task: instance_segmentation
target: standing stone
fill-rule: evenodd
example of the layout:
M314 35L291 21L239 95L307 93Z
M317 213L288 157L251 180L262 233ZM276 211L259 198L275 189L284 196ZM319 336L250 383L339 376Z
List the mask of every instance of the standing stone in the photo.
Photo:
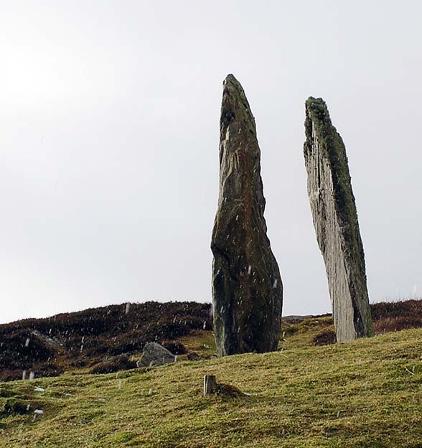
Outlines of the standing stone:
M304 145L305 162L308 175L308 192L318 243L323 256L327 273L337 341L344 342L350 341L358 337L371 336L373 332L366 279L364 253L359 228L354 196L352 189L345 147L342 139L331 122L325 101L310 97L306 103L306 119L305 123L306 141Z
M278 266L270 247L264 215L265 202L260 171L260 150L258 144L254 119L244 92L240 84L233 75L228 75L224 82L220 124L220 180L218 208L213 229L211 248L214 256L213 265L213 318L217 352L220 356L248 352L265 352L277 350L280 334L280 326L283 288Z

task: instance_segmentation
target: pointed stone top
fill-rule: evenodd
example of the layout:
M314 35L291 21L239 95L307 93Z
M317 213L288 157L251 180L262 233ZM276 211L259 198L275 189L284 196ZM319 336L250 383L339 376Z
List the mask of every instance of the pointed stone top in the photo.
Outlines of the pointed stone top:
M254 124L250 127L255 127L255 121L244 91L240 82L236 79L234 75L230 74L229 73L223 82L224 89L223 90L222 110L221 117L221 127L224 128L230 124L235 118L239 121L250 122ZM255 130L252 131L255 135Z
M326 104L324 100L320 98L309 97L305 103L306 111L312 120L316 120L319 122L323 122L331 125L331 121L328 109Z
M327 105L322 98L309 97L305 103L306 115L305 126L306 140L304 148L305 150L305 158L313 155L316 149L319 149L322 155L324 155L334 173L334 190L343 193L351 188L346 185L350 180L346 151L342 138L333 125L331 121ZM314 144L316 139L319 144ZM344 184L344 189L340 186Z
M233 74L228 74L224 80L223 83L223 85L229 84L240 85L239 81L237 80Z
M306 104L309 105L316 104L320 104L326 106L326 105L325 101L321 98L315 98L311 96L306 100Z
M224 88L223 95L223 102L224 100L224 94L229 93L234 96L240 96L246 99L246 97L243 89L241 84L240 83L232 74L230 74L224 79L223 84Z

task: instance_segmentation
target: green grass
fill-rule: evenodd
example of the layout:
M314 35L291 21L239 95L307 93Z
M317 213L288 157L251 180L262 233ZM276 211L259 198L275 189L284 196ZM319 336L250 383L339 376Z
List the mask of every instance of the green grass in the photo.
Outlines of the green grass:
M288 343L282 351L266 354L247 354L196 362L182 362L145 371L129 371L105 375L68 374L55 378L0 383L0 406L13 397L36 405L44 410L44 415L34 421L32 415L12 415L0 418L0 447L148 447L152 448L249 447L305 447L414 448L422 446L422 329L399 331L347 344L317 347ZM202 397L202 378L205 373L215 373L219 381L232 384L251 395L242 398ZM45 392L34 392L36 386L44 388ZM291 337L301 334L298 327Z

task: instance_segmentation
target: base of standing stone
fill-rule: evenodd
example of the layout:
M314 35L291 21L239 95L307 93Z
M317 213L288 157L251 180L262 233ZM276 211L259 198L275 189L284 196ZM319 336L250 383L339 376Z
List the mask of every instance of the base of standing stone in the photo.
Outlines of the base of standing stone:
M245 396L248 394L245 394L236 387L228 384L218 383L215 375L204 375L204 396L217 395L229 397L238 397Z

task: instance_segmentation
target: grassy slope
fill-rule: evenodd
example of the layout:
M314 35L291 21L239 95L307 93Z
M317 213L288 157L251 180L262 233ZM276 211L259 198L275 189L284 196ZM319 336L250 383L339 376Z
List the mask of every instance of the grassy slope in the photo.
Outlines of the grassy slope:
M24 370L33 372L36 377L54 376L65 371L81 368L85 370L103 361L116 365L122 362L113 358L122 354L136 358L140 355L146 342L155 341L168 345L171 351L184 352L182 347L175 347L174 342L181 339L192 339L191 349L209 357L216 351L213 342L210 304L190 302L144 302L109 306L89 309L78 312L61 314L41 319L28 319L0 325L0 381L10 379L21 379ZM283 348L292 348L300 346L318 345L335 342L335 333L331 317L327 315L302 318L292 316L283 318L282 327L284 334ZM412 328L422 328L422 300L408 300L393 302L381 302L370 305L376 334ZM209 348L198 345L198 341L203 341ZM203 329L210 331L204 334Z
M296 331L282 351L263 355L251 354L194 362L183 362L146 371L130 371L106 375L67 374L61 377L22 382L0 383L0 396L15 394L43 408L45 415L33 422L31 415L0 418L0 447L102 447L139 446L155 448L188 447L345 447L403 447L422 447L422 328L391 333L347 344L316 347L306 346ZM214 373L221 382L230 383L253 395L242 398L202 397L202 378L205 373ZM201 345L200 339L192 339L186 343ZM35 385L45 388L45 392L34 392ZM204 341L208 345L209 335L205 334Z

